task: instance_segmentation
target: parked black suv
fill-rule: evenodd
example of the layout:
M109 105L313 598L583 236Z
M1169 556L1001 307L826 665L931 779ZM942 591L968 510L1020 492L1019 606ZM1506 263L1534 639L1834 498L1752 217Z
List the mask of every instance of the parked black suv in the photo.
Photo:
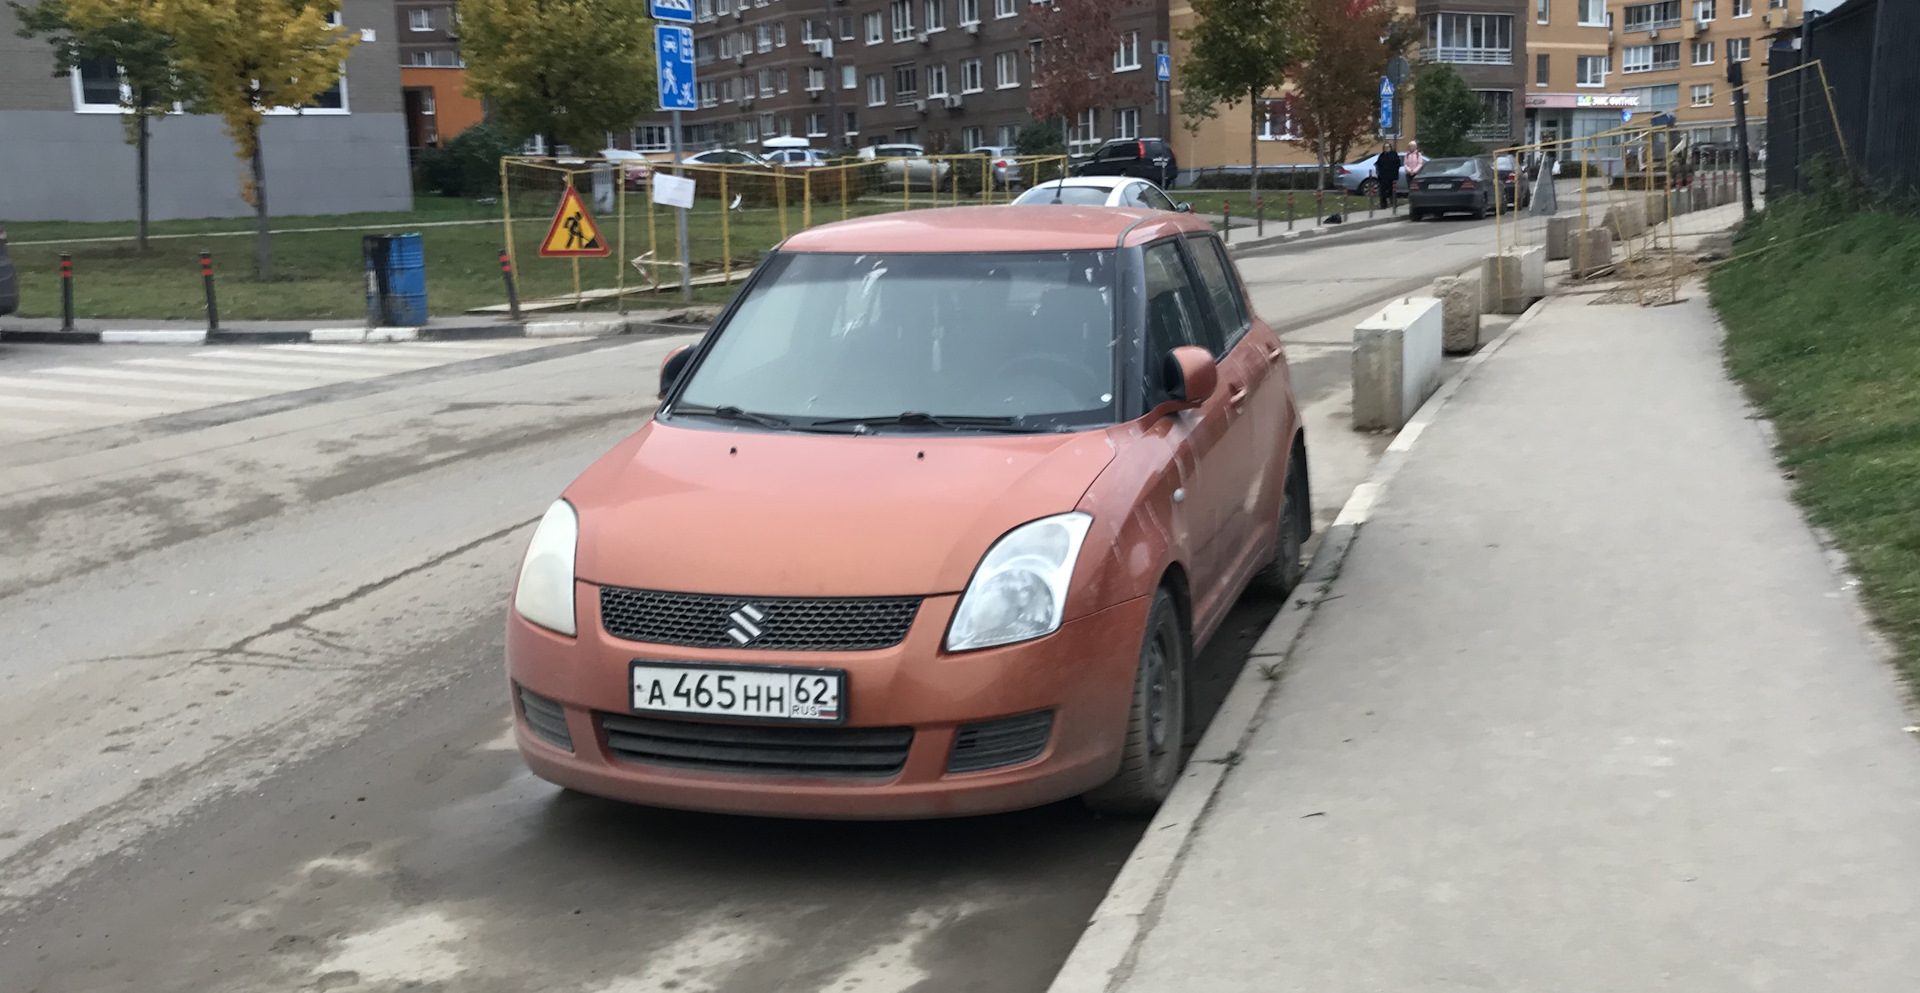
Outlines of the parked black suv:
M1144 139L1115 139L1101 146L1090 159L1075 169L1073 174L1084 176L1125 176L1146 179L1165 189L1173 188L1179 172L1175 155L1169 144L1164 139L1148 138Z
M0 227L0 315L14 312L18 305L18 290L15 268L7 252L7 241L4 227Z

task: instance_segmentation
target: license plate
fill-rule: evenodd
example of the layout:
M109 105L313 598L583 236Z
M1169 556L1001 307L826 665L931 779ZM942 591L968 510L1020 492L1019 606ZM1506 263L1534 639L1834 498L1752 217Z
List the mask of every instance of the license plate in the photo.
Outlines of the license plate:
M766 720L837 724L845 722L844 697L845 674L844 670L792 667L714 665L691 663L659 663L634 661L631 665L631 704L633 711L709 716L749 720Z

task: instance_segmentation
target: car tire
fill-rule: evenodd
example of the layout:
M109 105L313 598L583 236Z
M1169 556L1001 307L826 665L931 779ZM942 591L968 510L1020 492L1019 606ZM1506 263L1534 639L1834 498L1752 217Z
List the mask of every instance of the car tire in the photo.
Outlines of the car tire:
M1483 199L1479 204L1476 205L1471 214L1472 218L1477 221L1486 219L1488 212L1488 203Z
M1356 193L1361 196L1371 198L1377 194L1378 186L1377 181L1372 178L1367 178L1362 180L1356 189Z
M1288 461L1274 557L1255 575L1254 585L1283 599L1296 588L1305 572L1304 547L1312 533L1311 490L1303 440L1296 442Z
M1417 223L1423 220L1426 216L1423 211L1409 208L1408 217L1410 222Z
M1176 783L1184 761L1187 641L1172 596L1164 587L1156 592L1148 617L1129 704L1119 770L1108 782L1081 796L1085 805L1096 813L1133 817L1149 816L1160 807Z

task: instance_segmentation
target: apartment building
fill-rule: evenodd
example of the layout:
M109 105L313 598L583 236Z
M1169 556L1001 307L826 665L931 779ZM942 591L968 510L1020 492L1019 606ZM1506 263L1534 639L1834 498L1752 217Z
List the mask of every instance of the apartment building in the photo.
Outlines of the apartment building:
M1643 118L1672 112L1678 124L1701 141L1726 141L1732 138L1734 117L1726 81L1727 63L1752 61L1757 50L1763 56L1745 69L1755 84L1764 79L1764 51L1769 35L1802 22L1802 0L1654 0L1648 3L1617 0L1535 0L1534 23L1527 51L1534 70L1526 99L1528 141L1575 138L1621 126L1624 113ZM1766 109L1763 84L1755 86L1747 106L1751 129L1763 129Z
M1032 9L1044 0L696 0L695 44L700 108L684 115L685 139L691 147L750 146L773 136L805 136L821 147L906 142L948 152L989 144L1009 144L1030 117L1033 41L1026 32ZM1165 3L1147 3L1120 16L1121 42L1113 55L1106 104L1072 122L1072 144L1084 149L1107 139L1166 135L1171 125L1155 87L1153 45L1168 37ZM635 127L629 143L642 150L665 149L671 140L664 115Z
M456 4L451 0L402 0L394 5L394 26L400 65L400 82L407 128L407 146L411 152L442 144L467 128L485 119L483 101L465 94L466 65L460 55Z
M120 71L111 63L90 63L65 76L54 76L52 50L44 39L19 38L14 11L0 4L0 218L19 220L111 221L132 219L137 214L136 151L123 140ZM268 113L261 135L272 209L281 215L406 210L412 205L391 0L345 0L335 22L362 38L347 60L343 79L308 108L279 108ZM150 146L151 216L155 219L244 216L254 211L240 196L241 164L218 116L175 113L152 124Z

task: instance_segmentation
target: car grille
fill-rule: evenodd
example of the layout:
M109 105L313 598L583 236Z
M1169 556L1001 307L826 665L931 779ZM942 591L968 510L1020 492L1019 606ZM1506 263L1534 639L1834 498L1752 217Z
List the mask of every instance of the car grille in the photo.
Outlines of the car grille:
M832 777L890 777L900 772L906 761L915 732L909 727L863 728L772 726L717 724L602 714L598 716L610 750L623 761L727 773Z
M534 693L522 687L516 687L522 717L527 726L535 735L556 747L569 751L573 750L569 731L562 706L558 702Z
M992 721L963 725L957 733L947 767L948 774L974 772L1019 764L1036 758L1044 751L1050 738L1053 712L1046 711Z
M921 601L918 597L880 598L760 598L673 593L610 587L600 588L603 627L614 637L631 641L701 648L741 648L799 651L854 651L884 649L902 642L910 628Z

